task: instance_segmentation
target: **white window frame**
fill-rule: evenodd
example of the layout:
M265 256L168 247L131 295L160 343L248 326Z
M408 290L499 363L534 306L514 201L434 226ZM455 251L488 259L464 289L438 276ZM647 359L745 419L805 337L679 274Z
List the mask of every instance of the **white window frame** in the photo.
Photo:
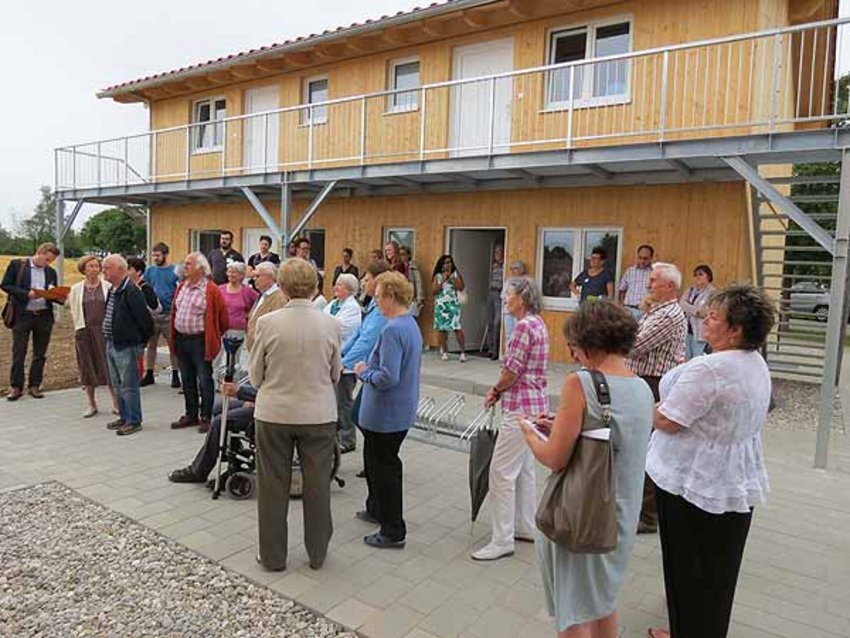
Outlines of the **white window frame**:
M571 226L569 227L541 227L538 231L536 255L536 280L542 292L543 288L543 262L544 244L543 240L545 232L571 232L575 234L575 238L573 246L573 271L570 276L571 283L576 277L584 268L585 261L591 254L584 254L587 232L605 232L618 235L618 247L614 272L614 287L616 292L621 271L621 266L623 242L623 228L614 226ZM579 298L574 296L566 297L559 297L543 296L543 308L549 310L571 311L577 309L579 304Z
M223 95L219 95L204 98L193 101L191 117L192 124L190 137L192 149L192 154L202 154L215 152L219 152L223 149L224 143L224 137L226 133L226 124L223 120L227 118L227 98ZM199 146L200 131L204 125L210 128L212 143ZM202 122L197 119L200 105L208 103L210 107L210 120ZM225 101L225 107L223 119L217 119L215 116L216 112L215 105L219 101ZM215 140L217 131L220 126L222 143L216 144Z
M546 66L557 64L552 61L554 37L559 33L571 31L587 31L587 43L585 51L585 61L596 57L597 30L602 27L624 24L629 24L629 54L634 50L634 18L630 15L626 15L603 20L593 21L587 23L562 26L552 28L547 31L546 44ZM577 108L626 104L631 101L631 58L626 60L625 92L616 95L593 97L594 73L589 65L584 65L585 72L582 78L581 96L573 96L572 107ZM550 72L546 74L543 96L543 111L556 111L570 108L570 102L569 98L557 101L549 101ZM564 67L567 74L569 67Z
M382 255L383 253L383 247L393 239L392 234L401 232L404 233L411 233L413 240L411 246L407 246L411 253L411 261L415 260L416 250L415 244L416 242L416 229L412 227L384 227L383 234Z
M387 85L392 92L388 94L386 112L388 114L403 113L418 111L420 106L420 96L422 83L421 78L421 62L418 56L404 58L390 61L388 69L388 81ZM401 66L413 63L417 63L419 70L419 83L416 89L401 91L404 93L412 93L416 102L413 104L398 104L397 99L400 93L394 92L397 90L396 79L396 69Z
M327 84L328 100L330 99L330 84L328 74L324 74L304 78L302 82L302 105L307 106L311 104L310 100L310 84L324 80ZM311 119L311 109L307 108L303 109L301 115L301 126L309 126L312 118L312 125L322 125L327 123L328 119L328 105L325 105L325 113L322 115L314 115ZM321 104L322 102L316 103Z

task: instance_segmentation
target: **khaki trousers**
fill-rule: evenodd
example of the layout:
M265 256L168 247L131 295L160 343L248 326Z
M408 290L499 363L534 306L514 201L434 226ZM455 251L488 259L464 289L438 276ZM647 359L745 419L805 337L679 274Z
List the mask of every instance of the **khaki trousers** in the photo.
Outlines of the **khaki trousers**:
M323 565L333 530L330 503L330 488L336 432L336 423L293 425L266 422L258 419L256 425L259 545L263 565L268 569L279 570L286 567L288 544L288 530L287 519L291 481L293 452L297 447L303 474L304 541L311 567L317 569Z

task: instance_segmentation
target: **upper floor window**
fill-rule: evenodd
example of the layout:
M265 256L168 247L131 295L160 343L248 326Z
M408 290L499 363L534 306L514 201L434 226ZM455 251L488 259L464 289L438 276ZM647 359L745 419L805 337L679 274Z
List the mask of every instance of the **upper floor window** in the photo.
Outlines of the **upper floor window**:
M394 92L389 95L389 112L400 112L418 109L420 80L420 66L419 59L396 60L390 64L390 90Z
M568 106L572 96L574 102L593 104L612 100L621 102L628 94L628 60L620 59L590 64L581 64L552 71L547 78L547 107ZM553 31L550 35L548 64L559 64L628 53L631 48L631 24L627 21L614 23L596 24ZM571 74L573 79L572 90L570 86Z
M226 116L226 100L222 98L211 98L195 102L193 110L193 123L197 125L193 127L193 142L192 147L194 151L213 151L222 149L225 131L225 125L223 121Z
M308 78L304 80L303 93L303 98L302 102L305 104L321 104L320 106L316 106L302 111L302 124L321 124L327 122L328 108L326 104L321 103L329 101L329 85L327 76Z

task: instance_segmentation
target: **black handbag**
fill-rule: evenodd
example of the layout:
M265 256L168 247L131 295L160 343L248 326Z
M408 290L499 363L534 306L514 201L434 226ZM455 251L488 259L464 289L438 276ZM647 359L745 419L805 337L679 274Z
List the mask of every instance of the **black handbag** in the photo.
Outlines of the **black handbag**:
M611 441L579 436L567 465L563 470L551 474L547 481L536 515L536 523L541 532L552 541L575 553L596 554L607 553L616 549L618 537L613 467L613 450ZM597 370L587 370L593 380L597 399L602 409L602 424L585 416L582 431L610 427L610 390L605 376Z
M14 325L16 316L15 307L13 303L11 294L7 294L7 299L2 311L2 318L3 324L7 329L12 329ZM24 267L24 261L19 259L18 262L18 270L15 283L16 287L20 287L23 275Z

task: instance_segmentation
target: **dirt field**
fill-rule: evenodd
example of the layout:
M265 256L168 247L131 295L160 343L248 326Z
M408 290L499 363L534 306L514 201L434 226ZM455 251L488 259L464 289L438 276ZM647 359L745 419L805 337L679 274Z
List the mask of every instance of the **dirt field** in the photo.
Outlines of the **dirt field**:
M49 390L61 389L75 386L78 384L73 325L71 321L70 312L64 311L60 320L58 314L48 351L48 357L44 377L44 389ZM0 325L0 396L5 396L8 392L8 376L11 363L11 332ZM65 263L65 285L71 285L83 278L76 268L76 260L67 259ZM18 258L13 256L0 256L0 273L4 273L10 261ZM0 308L6 301L6 295L0 290ZM30 354L26 363L28 371Z

